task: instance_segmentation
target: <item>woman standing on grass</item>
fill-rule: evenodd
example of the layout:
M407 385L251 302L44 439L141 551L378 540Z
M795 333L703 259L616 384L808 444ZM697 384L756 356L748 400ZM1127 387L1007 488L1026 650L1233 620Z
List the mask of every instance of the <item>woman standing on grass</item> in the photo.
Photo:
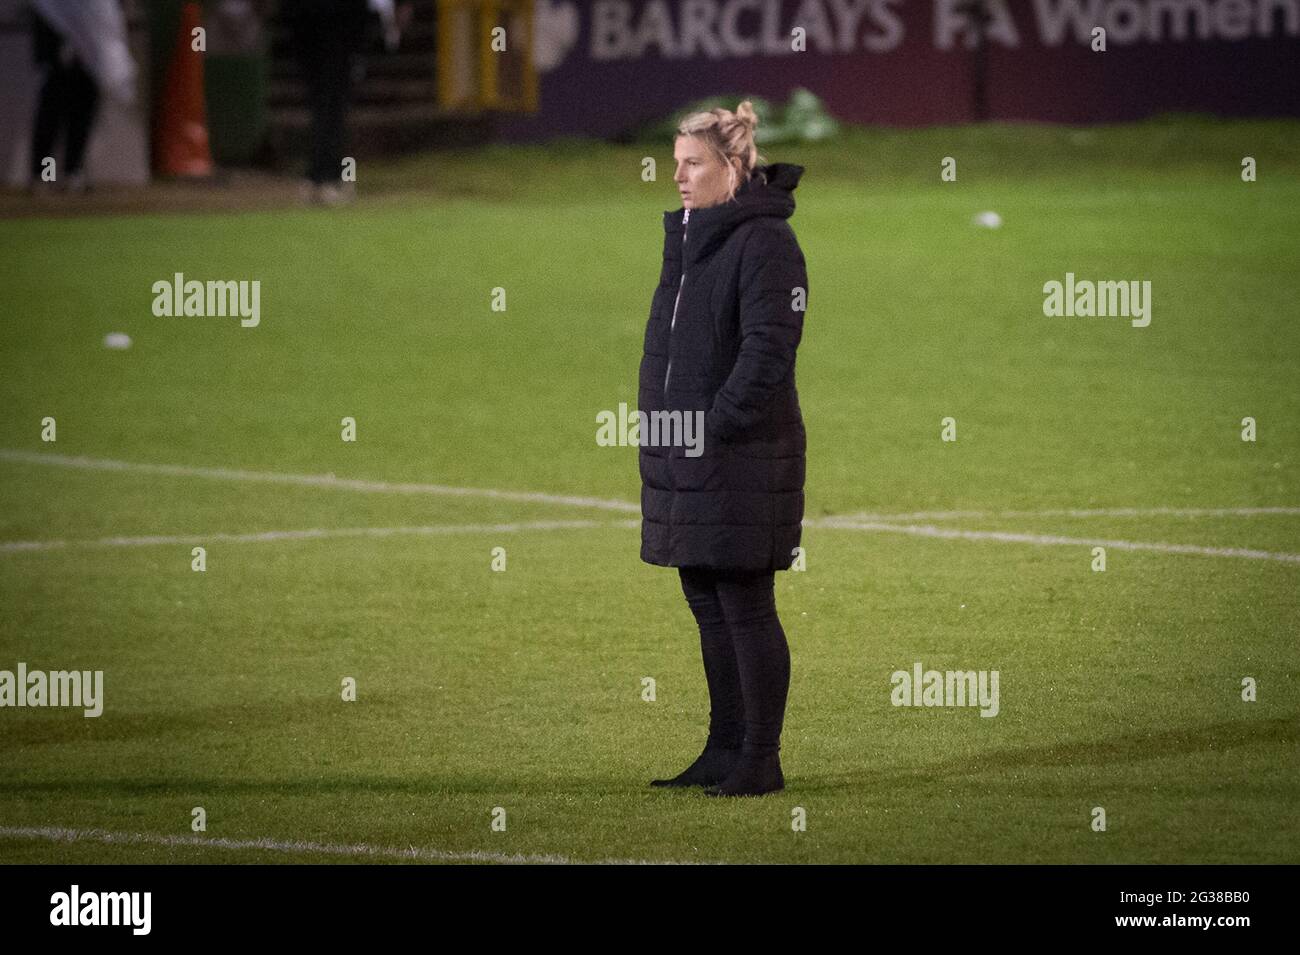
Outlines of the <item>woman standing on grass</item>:
M801 336L807 289L805 260L788 220L795 210L793 194L804 167L784 163L762 164L753 139L758 118L747 100L734 113L720 108L690 115L679 125L674 152L682 209L664 213L665 240L660 283L654 295L639 373L638 409L648 415L639 450L642 516L641 559L650 564L678 567L683 592L699 626L710 705L709 735L701 756L676 778L652 780L652 786L706 786L708 795L758 795L785 787L778 754L790 675L790 651L775 608L774 571L789 569L801 537L806 436L795 384L795 355ZM654 443L655 411L682 412L684 441ZM702 452L690 427L703 419Z

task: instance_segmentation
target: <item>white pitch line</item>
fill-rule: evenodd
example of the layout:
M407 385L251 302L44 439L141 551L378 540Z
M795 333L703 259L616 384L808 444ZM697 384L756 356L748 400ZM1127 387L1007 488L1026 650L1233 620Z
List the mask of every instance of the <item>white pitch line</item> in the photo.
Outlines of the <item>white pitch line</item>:
M86 470L99 470L249 482L263 482L329 488L374 493L417 494L479 497L544 504L585 507L640 513L639 503L599 498L483 488L339 478L332 474L310 475L177 465L143 463L39 453L10 449L0 449L0 460Z
M896 514L885 514L865 512L833 516L834 520L852 520L892 522L914 520L929 520L1007 518L1069 517L1073 518L1174 516L1181 517L1251 516L1277 515L1300 516L1300 507L1286 506L1258 507L1183 508L1163 507L1139 508L1131 507L1080 509L1005 510L973 510L925 511Z
M597 508L639 513L640 503L619 500L483 488L339 478L332 474L310 475L133 462L32 452L13 449L0 449L0 460L78 469L118 471L226 480L280 483L377 493L396 493L486 497L507 500ZM960 510L883 514L863 512L834 516L836 520L890 521L955 519L959 518L1145 516L1231 516L1300 515L1300 506L1269 506L1265 507L1178 508L1171 507L1025 510Z
M915 534L921 536L1072 546L1105 546L1121 549L1300 562L1300 555L1250 549L1080 538L995 531L975 531L889 523L900 520L1003 517L1179 516L1252 516L1268 514L1300 514L1300 507L1279 506L1240 508L1137 508L920 512L898 515L834 516L803 521L806 526ZM607 499L414 483L398 483L338 478L333 475L301 475L231 469L148 464L0 449L0 459L60 467L303 485L377 493L407 493L489 497L497 499L598 508L641 513L637 503ZM126 546L159 543L187 543L218 539L254 541L336 536L382 536L400 533L438 533L430 528L373 528L355 529L263 532L258 534L165 538L107 538L96 541L11 542L0 545L0 552L52 549L68 546ZM637 519L603 526L636 527ZM477 532L490 525L465 525Z
M822 528L900 533L918 536L951 539L982 540L1043 545L1088 546L1101 546L1115 549L1148 551L1277 561L1291 563L1300 563L1300 554L1252 549L1091 538L1084 538L997 531L978 531L936 527L932 525L900 525L866 521L851 521L843 519L821 519L814 525Z
M292 530L253 532L240 534L224 533L166 536L111 537L98 539L0 542L0 554L52 550L74 547L115 547L207 544L213 542L253 543L336 538L471 533L510 533L533 530L609 528L635 529L640 526L640 519L622 521L542 521L490 524L444 525ZM926 525L900 525L881 522L851 521L841 518L805 519L804 527L907 534L934 538L978 540L1068 546L1103 546L1118 549L1269 560L1300 563L1300 554L1251 549L1032 534L1015 532L967 530Z
M127 537L122 536L93 539L0 542L0 553L9 553L54 550L72 547L121 547L171 545L204 545L213 542L253 543L350 537L385 537L397 535L419 535L489 533L513 533L530 530L553 530L560 529L639 526L639 520L618 521L564 520L487 524L443 525L358 528L321 528L240 533L224 532L170 536L158 535Z
M187 835L112 832L100 829L76 829L53 827L0 827L0 838L30 839L60 842L95 842L117 844L212 848L231 850L262 850L288 853L375 857L414 861L443 862L469 861L514 864L620 864L624 865L695 864L701 863L656 862L647 860L611 859L589 862L555 854L508 854L479 850L457 852L413 846L403 849L362 844L332 844L263 838L244 840Z

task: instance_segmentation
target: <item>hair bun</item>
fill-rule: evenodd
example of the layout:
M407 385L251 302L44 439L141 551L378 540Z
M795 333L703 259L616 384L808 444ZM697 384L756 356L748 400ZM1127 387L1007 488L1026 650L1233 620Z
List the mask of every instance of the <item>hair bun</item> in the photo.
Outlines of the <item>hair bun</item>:
M758 125L758 118L753 108L751 101L745 100L739 104L735 112L735 115L737 119L752 130Z

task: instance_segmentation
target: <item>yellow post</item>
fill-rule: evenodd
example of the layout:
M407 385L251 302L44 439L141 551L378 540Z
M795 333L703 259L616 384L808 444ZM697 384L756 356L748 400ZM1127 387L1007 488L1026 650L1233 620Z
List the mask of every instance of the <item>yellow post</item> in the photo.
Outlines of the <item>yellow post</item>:
M496 109L535 112L538 107L539 92L533 45L535 37L534 0L438 0L437 66L438 102L441 108L453 110L472 106L484 110ZM507 32L507 53L521 51L521 88L508 98L503 97L501 87L501 55L492 49L492 31L500 25L503 12L512 24L520 20L520 34L514 37ZM469 87L465 89L461 79L468 79ZM457 29L467 22L469 29Z

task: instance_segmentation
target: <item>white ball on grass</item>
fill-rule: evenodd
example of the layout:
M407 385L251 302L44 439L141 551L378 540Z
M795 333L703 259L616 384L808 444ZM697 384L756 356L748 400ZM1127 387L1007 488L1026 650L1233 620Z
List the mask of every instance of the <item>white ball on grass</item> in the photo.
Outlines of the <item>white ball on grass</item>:
M124 333L118 332L113 332L106 335L103 341L104 348L115 349L128 349L132 343L130 336Z
M976 225L988 228L997 228L1001 226L1002 222L1001 216L995 211L984 211L979 213L974 217L973 222Z

